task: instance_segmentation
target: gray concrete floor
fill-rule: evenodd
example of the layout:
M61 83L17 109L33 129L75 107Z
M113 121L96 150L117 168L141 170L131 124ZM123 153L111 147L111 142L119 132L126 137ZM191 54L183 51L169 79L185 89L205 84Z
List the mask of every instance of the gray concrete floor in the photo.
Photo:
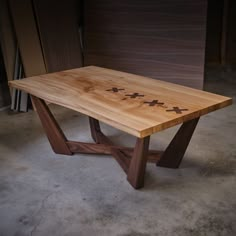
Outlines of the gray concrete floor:
M0 236L43 235L72 236L88 236L92 235L105 236L146 236L150 235L171 236L230 236L236 235L236 180L235 176L236 158L236 109L235 104L230 107L214 112L201 118L181 166L176 170L157 167L148 163L145 188L137 191L132 188L126 180L126 176L114 159L107 156L101 156L75 155L71 157L53 154L37 116L34 112L18 114L10 114L6 111L0 113ZM51 107L68 138L83 141L91 141L88 131L88 121L85 116L66 109L51 105ZM234 97L236 96L236 84L218 80L208 82L205 87L206 90ZM151 148L165 148L179 127L175 127L153 135L151 141ZM129 146L134 144L135 139L131 136L103 124L102 129L117 143Z

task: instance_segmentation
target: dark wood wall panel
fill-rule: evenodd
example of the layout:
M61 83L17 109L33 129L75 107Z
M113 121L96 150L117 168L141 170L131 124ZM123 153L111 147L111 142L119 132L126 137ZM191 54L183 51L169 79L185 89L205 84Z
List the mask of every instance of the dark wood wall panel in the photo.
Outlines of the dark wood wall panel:
M206 64L220 64L221 60L221 43L222 25L223 7L224 6L223 1L223 0L214 1L216 0L208 0L208 4L207 23L206 46Z
M236 32L235 28L236 16L236 1L234 0L229 0L229 5L228 10L229 8L228 17L227 35L227 39L226 44L227 42L226 51L226 62L228 65L232 65L235 66L236 64Z
M85 47L84 56L85 65L97 65L134 73L198 88L202 88L203 81L205 40L206 14L206 0L193 1L177 0L148 0L144 1L138 0L123 0L119 1L99 0L86 0L84 8L85 29L84 36Z
M79 32L80 4L80 0L63 0L59 1L55 0L34 0L34 4L40 36L41 41L44 55L45 62L48 72L53 72L68 69L74 68L82 66L82 57L80 41Z

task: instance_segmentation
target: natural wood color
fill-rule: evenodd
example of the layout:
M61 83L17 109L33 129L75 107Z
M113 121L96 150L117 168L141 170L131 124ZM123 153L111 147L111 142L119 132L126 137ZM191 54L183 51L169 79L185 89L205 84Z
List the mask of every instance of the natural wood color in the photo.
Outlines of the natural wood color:
M114 146L113 142L106 137L102 132L100 126L99 121L91 117L89 117L89 121L91 133L91 135L96 143L98 144L102 143L110 146ZM129 157L131 157L124 152L119 149L115 148L111 148L110 151L111 153L114 157L123 170L127 173L129 165Z
M19 81L15 81L9 82L12 86L30 93L46 133L53 149L57 153L71 155L75 153L100 154L112 155L127 175L127 179L132 186L136 189L143 187L147 161L156 162L158 166L173 168L177 168L181 162L191 138L200 116L209 112L223 107L232 103L232 99L218 95L181 86L130 74L91 66L86 68L77 69L33 77ZM70 108L88 115L91 133L96 144L68 141L56 121L43 99ZM113 144L111 140L103 134L100 127L99 120L109 124L122 130L137 136L135 148L120 147ZM149 151L149 145L150 135L158 131L175 125L184 122L164 153L159 151Z
M137 141L134 150L130 148L124 147L114 146L110 140L102 133L100 128L99 121L92 118L90 118L91 131L95 138L96 144L71 141L67 140L63 132L60 128L45 102L43 100L31 95L31 99L32 99L37 109L38 114L47 135L52 148L55 153L68 155L72 155L73 153L96 154L112 154L117 161L120 165L127 175L128 180L135 189L143 187L146 163L148 159L149 154L148 149L150 136L141 139L137 137ZM156 152L156 162L160 157L160 152ZM152 157L151 161L153 161L153 153L150 153Z
M81 143L77 146L79 147L77 151L81 152L81 150L87 151L91 151L97 150L98 153L107 154L112 154L113 156L125 172L126 173L128 173L130 162L131 159L134 154L134 149L132 148L115 146L112 141L103 134L100 127L99 121L91 117L89 117L89 121L90 125L91 135L98 146L96 148L93 144L93 146L90 146L90 144L83 149L82 147L81 149ZM160 159L163 152L159 151L149 150L146 156L148 162L157 163ZM101 145L101 144L105 144L106 145Z
M144 138L137 138L137 139L134 151L133 156L130 163L128 172L127 177L127 179L132 186L136 189L142 188L144 184L145 168L146 170L147 157L149 145L150 136L148 136Z
M18 81L11 81L10 86L20 89L45 100L77 111L101 121L140 138L148 136L154 133L187 121L232 104L232 99L230 98L174 84L131 74L97 67L91 66L87 67L43 75L25 79ZM151 107L143 102L155 99L165 104ZM187 110L179 114L165 111L174 107L179 107ZM144 94L144 97L131 98L124 95L134 93ZM118 92L106 91L114 87L126 89Z
M125 159L131 159L134 150L133 148L120 146L110 145L102 143L88 143L73 141L66 141L66 143L72 153L94 154L112 155L116 152L114 151L119 151L123 153L125 157ZM164 152L162 151L153 150L149 150L148 155L148 162L153 163L157 163L161 158Z
M113 145L113 144L102 132L100 126L99 121L91 117L89 117L89 121L90 127L91 135L93 139L96 143L104 143L108 145Z
M91 135L93 139L96 143L99 143L99 139L98 141L99 138L97 134L101 132L100 125L98 120L94 119L91 117L89 117L89 121L90 127Z
M172 168L178 168L181 162L186 150L188 146L194 131L196 127L199 120L199 117L194 119L186 122L182 124L182 125L167 148L161 157L160 161L157 162L157 166Z
M72 141L68 141L66 142L71 152L74 153L92 154L111 154L111 149L108 145L104 144L100 144L94 143L96 144L90 143L85 143Z
M112 149L112 153L111 153L115 159L127 175L128 171L130 164L130 156L127 156L126 153L119 150Z
M42 53L41 48L39 37L35 20L31 0L19 0L21 1L13 0L9 0L9 4L12 17L18 44L24 69L24 72L26 77L38 75L46 73L46 70Z
M33 101L42 124L47 135L49 141L54 152L58 154L71 155L72 155L72 153L69 149L66 143L68 141L67 140L64 134L57 123L54 117L50 111L46 104L43 100L38 98L34 96L30 96Z

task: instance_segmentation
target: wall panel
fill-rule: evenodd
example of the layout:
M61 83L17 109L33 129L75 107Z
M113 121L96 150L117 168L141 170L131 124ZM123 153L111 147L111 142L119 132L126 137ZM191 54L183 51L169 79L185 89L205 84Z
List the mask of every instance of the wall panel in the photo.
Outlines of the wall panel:
M85 48L84 57L85 65L96 65L121 70L181 84L191 86L197 88L202 88L203 83L205 40L206 16L206 11L207 7L206 0L193 1L177 0L148 0L144 1L138 0L123 0L119 1L99 0L86 0L84 8L85 28L84 36Z

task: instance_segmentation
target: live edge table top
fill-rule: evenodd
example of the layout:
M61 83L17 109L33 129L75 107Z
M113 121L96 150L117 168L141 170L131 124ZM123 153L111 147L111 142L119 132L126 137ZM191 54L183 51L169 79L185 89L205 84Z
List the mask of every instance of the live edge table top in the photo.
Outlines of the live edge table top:
M92 66L86 67L37 76L10 82L10 86L17 88L51 103L57 104L80 112L140 138L148 136L154 133L184 122L196 118L213 111L232 104L232 99L230 98L191 88L145 77L108 69Z

